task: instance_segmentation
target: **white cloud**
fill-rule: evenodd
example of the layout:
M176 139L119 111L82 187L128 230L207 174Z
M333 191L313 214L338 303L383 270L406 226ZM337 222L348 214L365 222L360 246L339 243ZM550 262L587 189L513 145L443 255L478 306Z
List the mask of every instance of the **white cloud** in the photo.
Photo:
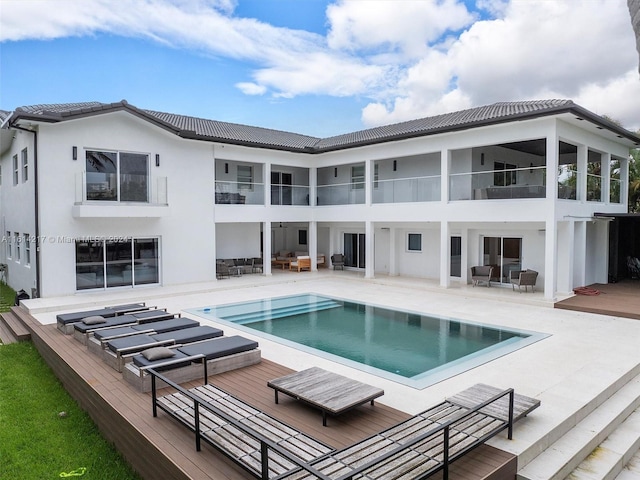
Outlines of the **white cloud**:
M470 12L462 0L404 1L366 0L354 1L338 0L327 7L328 33L326 37L306 31L276 27L255 19L236 17L236 0L32 0L3 0L0 18L0 40L48 39L104 33L152 39L170 46L242 61L254 66L249 78L235 85L244 94L291 98L301 95L324 95L372 99L361 113L366 126L390 123L501 101L556 97L571 98L586 107L621 120L626 125L633 128L640 101L637 71L635 44L625 0L592 0L578 3L574 0L477 0L478 12Z

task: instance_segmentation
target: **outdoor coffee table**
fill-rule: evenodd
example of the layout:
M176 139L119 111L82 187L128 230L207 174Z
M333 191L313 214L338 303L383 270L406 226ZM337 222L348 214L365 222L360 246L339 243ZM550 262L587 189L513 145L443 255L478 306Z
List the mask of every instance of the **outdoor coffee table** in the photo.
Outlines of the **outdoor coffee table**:
M373 405L374 399L383 395L385 390L315 367L271 380L267 385L275 390L275 403L278 404L278 393L281 392L303 402L318 408L322 411L323 419L323 426L327 426L327 414L336 415L369 402Z

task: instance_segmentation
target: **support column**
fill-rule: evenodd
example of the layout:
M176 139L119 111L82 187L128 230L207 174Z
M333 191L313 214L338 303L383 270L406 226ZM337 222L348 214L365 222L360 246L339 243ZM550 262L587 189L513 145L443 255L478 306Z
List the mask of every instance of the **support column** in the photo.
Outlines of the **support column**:
M545 226L545 260L544 283L544 298L548 300L555 301L555 294L557 287L557 281L556 277L557 273L557 228L555 218L546 219Z
M444 220L440 222L440 286L446 288L450 288L450 272L449 272L451 252L450 241L450 226L448 221Z
M396 245L397 229L394 227L390 227L389 250L389 276L398 276L397 258Z
M441 151L441 203L448 203L450 195L449 192L449 176L451 163L451 159L452 155L451 150L445 149Z
M308 225L308 249L311 260L311 271L317 271L317 221L310 221Z
M264 173L264 178L263 185L264 183L263 201L263 205L267 206L271 206L271 162L266 162L263 169Z
M573 256L572 261L573 272L572 285L570 285L570 292L574 287L586 285L587 281L586 276L586 257L587 221L574 221L573 242Z
M469 231L467 228L463 228L461 232L461 276L460 281L461 285L466 285L469 281L470 272L469 267L469 257L468 253L469 243Z
M366 160L365 163L365 205L371 206L372 202L373 178L373 160Z
M317 204L317 168L309 168L309 206L315 207Z
M374 237L374 223L370 221L366 221L365 224L365 278L375 278L375 259L374 244L375 246Z
M586 146L582 145L577 145L577 157L578 177L576 185L577 193L577 201L586 201L587 197L587 175L588 153Z
M272 236L271 227L271 221L266 221L262 223L263 233L263 274L266 276L272 276L271 266L271 262L272 244L271 240Z

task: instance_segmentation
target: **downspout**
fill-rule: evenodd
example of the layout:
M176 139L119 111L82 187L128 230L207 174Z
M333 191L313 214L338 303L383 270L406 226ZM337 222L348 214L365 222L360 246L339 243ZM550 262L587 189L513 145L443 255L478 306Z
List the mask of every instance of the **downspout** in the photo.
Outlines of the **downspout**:
M15 125L11 125L11 128L31 133L34 135L33 153L34 163L34 203L35 229L34 233L35 237L35 253L36 267L35 271L36 275L36 295L33 297L40 297L40 239L39 216L39 200L38 177L38 142L37 131Z

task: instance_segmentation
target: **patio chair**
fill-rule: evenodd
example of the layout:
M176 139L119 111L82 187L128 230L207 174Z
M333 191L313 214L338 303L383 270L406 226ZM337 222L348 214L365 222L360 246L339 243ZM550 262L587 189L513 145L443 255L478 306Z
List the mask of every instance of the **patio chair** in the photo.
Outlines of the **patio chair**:
M471 267L471 276L473 288L482 282L486 282L488 288L490 285L491 279L493 272L493 266L487 265L483 266L475 266Z
M254 259L253 257L252 269L252 273L263 273L263 259L260 257L255 257Z
M528 269L523 271L512 271L511 274L510 281L512 285L512 290L514 290L516 285L518 286L521 294L521 287L525 286L525 292L527 291L527 287L530 286L532 287L532 294L535 290L535 285L537 280L538 272Z
M311 263L310 256L299 256L293 261L289 265L290 271L295 269L298 273L303 270L311 270Z
M342 271L344 268L345 260L343 254L333 254L331 257L331 262L333 266L334 271L335 270L339 267Z
M225 262L224 260L220 261L220 260L216 262L216 277L217 279L221 279L225 277L230 278L230 272L229 267Z

